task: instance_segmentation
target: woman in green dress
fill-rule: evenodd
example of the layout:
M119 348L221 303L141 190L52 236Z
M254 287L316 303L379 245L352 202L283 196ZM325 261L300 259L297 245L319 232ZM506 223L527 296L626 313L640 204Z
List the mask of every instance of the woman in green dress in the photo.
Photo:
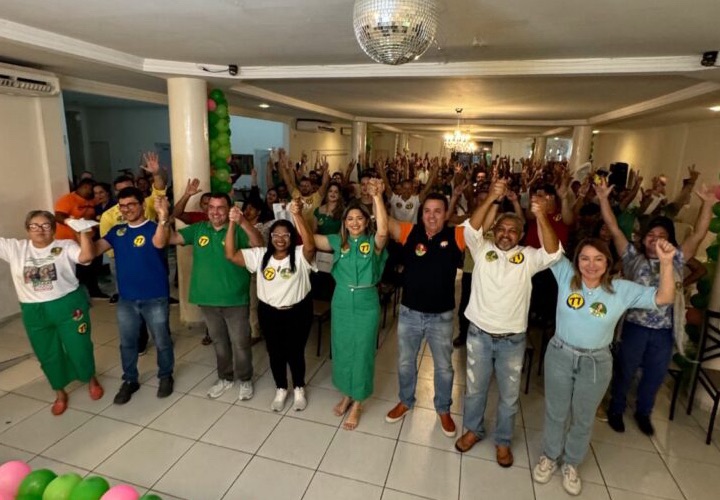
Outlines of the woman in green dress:
M385 187L380 179L372 179L368 186L368 194L372 195L376 229L371 231L371 215L362 204L350 204L343 213L341 233L332 235L315 235L315 245L318 250L333 252L333 265L331 273L336 282L331 308L331 344L333 359L333 383L344 396L334 409L335 414L340 416L351 410L343 426L350 431L357 427L362 407L362 402L372 394L376 348L380 311L377 288L387 257L385 247L388 235L388 219L382 196Z
M341 231L344 210L345 210L340 184L331 181L328 187L325 200L323 205L315 209L313 223L313 233L323 235L337 234Z

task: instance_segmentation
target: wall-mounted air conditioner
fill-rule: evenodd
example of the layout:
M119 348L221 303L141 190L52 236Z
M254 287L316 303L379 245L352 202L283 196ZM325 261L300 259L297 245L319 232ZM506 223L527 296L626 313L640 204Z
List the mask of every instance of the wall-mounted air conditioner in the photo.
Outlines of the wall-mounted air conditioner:
M341 135L344 136L351 136L352 134L352 128L350 127L341 127L340 130Z
M296 122L296 130L300 131L313 132L326 132L333 133L337 130L333 127L331 122L319 120L297 119Z
M28 68L0 63L0 93L5 94L30 97L49 97L58 95L60 91L59 79L51 73L36 70Z

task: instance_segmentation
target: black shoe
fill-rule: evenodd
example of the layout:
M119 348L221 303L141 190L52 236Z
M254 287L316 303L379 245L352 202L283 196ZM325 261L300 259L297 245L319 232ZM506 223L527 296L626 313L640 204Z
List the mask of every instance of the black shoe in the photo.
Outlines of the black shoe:
M163 398L167 397L173 393L174 385L174 380L172 376L171 376L160 379L157 394L157 398Z
M169 305L177 305L179 304L179 300L172 297L169 297L168 300Z
M205 346L212 344L212 340L208 334L206 334L201 341L201 344Z
M110 297L109 302L109 304L116 304L119 300L119 296L118 294L114 294Z
M125 381L119 390L114 399L114 404L121 405L126 404L131 398L133 393L137 392L141 385L137 382L129 382Z
M625 426L622 414L612 413L608 412L607 417L609 426L615 431L619 433L625 433Z
M648 415L642 415L635 413L634 417L638 426L642 433L648 436L654 436L654 428L652 424Z
M466 339L462 338L459 336L453 340L453 347L456 348L460 348L465 346L466 344Z

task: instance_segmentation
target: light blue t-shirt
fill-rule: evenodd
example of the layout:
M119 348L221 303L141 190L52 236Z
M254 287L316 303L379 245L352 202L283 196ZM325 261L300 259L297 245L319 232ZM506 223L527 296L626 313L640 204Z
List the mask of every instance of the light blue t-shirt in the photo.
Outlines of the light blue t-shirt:
M612 282L614 293L607 292L600 286L590 289L583 284L581 290L572 290L571 285L574 269L570 261L565 256L551 267L558 284L558 299L556 313L556 335L564 342L574 347L584 349L599 349L607 346L612 342L615 328L617 323L627 309L657 309L655 299L657 288L644 286L622 279L614 279Z

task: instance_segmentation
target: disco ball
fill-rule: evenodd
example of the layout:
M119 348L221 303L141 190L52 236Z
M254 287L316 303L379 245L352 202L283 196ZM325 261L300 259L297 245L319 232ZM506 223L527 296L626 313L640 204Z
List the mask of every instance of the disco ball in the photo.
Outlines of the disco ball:
M376 62L392 65L399 65L415 60L427 50L434 39L438 21L437 4L435 0L356 0L354 6L353 23L356 39L365 53Z

